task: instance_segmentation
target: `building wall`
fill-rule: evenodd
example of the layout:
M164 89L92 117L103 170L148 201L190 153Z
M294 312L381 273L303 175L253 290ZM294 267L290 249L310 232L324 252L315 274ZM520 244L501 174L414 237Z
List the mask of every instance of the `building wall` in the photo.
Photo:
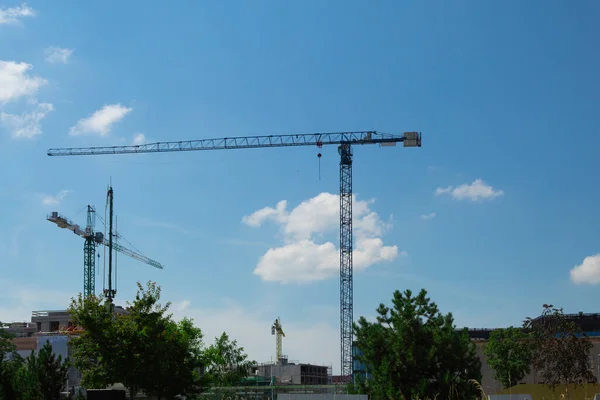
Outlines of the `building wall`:
M257 366L258 375L268 377L273 376L277 382L284 384L311 385L323 385L328 384L329 378L328 367L310 364L301 364L291 363L289 364L265 364Z

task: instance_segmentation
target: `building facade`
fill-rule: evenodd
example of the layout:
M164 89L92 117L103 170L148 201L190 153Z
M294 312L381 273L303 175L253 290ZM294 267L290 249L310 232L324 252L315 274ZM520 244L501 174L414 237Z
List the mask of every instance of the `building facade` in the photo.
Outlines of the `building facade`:
M331 383L331 367L318 365L294 362L288 362L287 358L283 358L279 363L264 363L256 366L254 374L258 376L268 377L272 377L272 382L277 385L281 384L302 385L326 385Z
M371 377L371 375L367 367L363 362L359 360L359 357L362 356L362 352L357 346L357 342L353 341L352 349L353 363L353 378L362 380L367 379Z

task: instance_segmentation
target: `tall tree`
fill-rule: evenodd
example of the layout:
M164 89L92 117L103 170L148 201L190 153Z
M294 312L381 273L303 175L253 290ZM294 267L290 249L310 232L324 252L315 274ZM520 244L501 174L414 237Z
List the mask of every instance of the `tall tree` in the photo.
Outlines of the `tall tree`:
M116 368L118 358L114 354L124 347L119 345L123 338L117 337L117 330L113 314L104 303L104 298L95 296L84 297L80 294L77 298L72 300L69 310L74 324L84 329L83 333L78 337L73 337L70 343L72 351L73 364L82 373L81 385L89 389L102 389L117 382L120 378L117 373Z
M167 312L170 304L163 306L159 303L160 297L160 287L149 281L145 287L138 283L138 292L134 301L128 305L126 314L114 316L100 298L74 300L70 309L75 323L86 331L80 337L73 340L73 355L76 365L81 371L83 380L89 387L102 388L113 383L120 382L127 388L132 398L140 390L159 399L196 393L202 389L204 381L200 375L203 360L202 333L188 318L176 323Z
M593 346L589 339L575 322L563 313L562 308L556 308L551 305L544 304L542 315L537 319L527 318L524 322L524 328L530 331L530 341L533 352L533 367L540 372L544 383L553 387L561 384L565 385L566 395L569 396L568 386L597 381L591 370L589 354Z
M63 360L61 355L56 356L53 352L51 344L47 341L39 351L37 357L33 354L28 358L29 370L35 373L41 394L43 400L55 400L60 398L60 394L65 386L67 380L70 364L68 360Z
M205 372L211 384L219 387L239 385L242 379L248 377L251 367L257 363L248 359L243 347L238 347L236 340L231 341L224 331L221 336L215 339L215 343L208 347L205 354L206 367Z
M364 354L359 359L367 365L372 377L363 384L363 389L377 399L401 398L405 399L438 397L448 399L476 397L477 390L470 380L481 380L481 365L476 353L475 346L470 340L466 331L456 331L451 313L444 315L439 312L437 305L428 298L426 290L422 289L415 297L410 290L394 292L391 307L381 304L377 310L377 321L372 323L361 317L354 326L354 333L358 347Z
M494 378L501 383L504 388L510 387L519 383L531 371L532 353L530 343L526 334L522 328L511 327L503 329L496 329L491 332L489 340L484 350L488 363L495 373Z

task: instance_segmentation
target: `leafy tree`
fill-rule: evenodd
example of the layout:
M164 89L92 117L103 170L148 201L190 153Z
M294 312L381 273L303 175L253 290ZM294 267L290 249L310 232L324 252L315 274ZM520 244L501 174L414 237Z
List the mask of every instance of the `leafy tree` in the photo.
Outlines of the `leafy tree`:
M103 302L103 297L92 296L85 298L80 294L77 299L73 299L69 310L74 324L85 329L79 337L72 338L70 344L74 366L82 373L81 385L89 389L101 389L115 383L119 380L115 366L115 352L122 348L119 344L122 338L116 336L116 327L113 315Z
M524 322L524 328L530 331L530 343L533 350L533 367L540 372L543 380L546 384L553 387L564 383L567 397L569 396L568 389L570 384L583 384L597 381L591 370L589 355L590 351L593 346L589 339L574 321L564 315L562 308L555 308L551 305L544 304L541 317L535 319L527 318Z
M354 327L354 333L358 346L363 354L359 359L367 365L372 377L362 384L362 389L377 399L391 399L438 398L451 399L476 397L476 389L471 380L481 380L481 364L476 354L475 345L471 342L466 330L456 331L451 313L443 315L439 312L437 305L428 298L426 290L422 289L415 297L410 290L393 292L392 308L381 304L377 310L378 315L376 322L370 323L362 316Z
M220 337L216 338L215 343L207 348L205 353L206 367L205 371L208 379L213 386L222 387L239 385L243 378L247 377L251 368L257 362L248 360L243 347L238 347L236 340L230 341L227 334L223 332Z
M521 329L512 326L504 329L497 329L491 332L488 343L484 349L488 364L495 372L494 378L500 382L504 388L510 387L515 385L525 377L531 371L532 353L531 347L526 333Z
M202 332L194 326L191 320L185 319L177 323L167 313L170 303L163 306L159 303L160 297L160 287L149 281L145 288L138 283L138 292L133 303L129 304L125 315L113 315L101 298L79 299L73 301L70 309L74 322L86 330L81 336L73 340L72 344L75 363L82 373L83 384L90 388L101 388L120 381L128 390L132 398L140 390L159 399L196 393L202 390L204 380L199 371L203 364Z

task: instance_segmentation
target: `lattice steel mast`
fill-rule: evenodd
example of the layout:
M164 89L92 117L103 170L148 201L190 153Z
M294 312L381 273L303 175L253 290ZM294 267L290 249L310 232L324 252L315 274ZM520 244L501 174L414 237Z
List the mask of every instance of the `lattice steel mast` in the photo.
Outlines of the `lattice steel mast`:
M279 147L316 146L320 148L324 145L337 145L340 156L340 322L341 344L341 375L347 378L352 376L353 271L352 255L353 251L352 216L352 145L379 144L383 146L392 146L401 141L405 147L421 147L421 134L417 132L406 132L401 136L372 131L350 132L299 134L238 137L150 143L141 145L76 148L48 149L48 156L99 155L185 151Z
M84 272L83 295L85 299L95 294L95 282L96 262L95 258L97 246L103 245L116 251L156 268L161 269L165 268L162 264L143 255L136 251L127 248L112 240L112 234L107 241L102 232L95 232L95 225L96 211L93 206L87 205L87 223L85 229L74 223L70 220L57 212L53 212L47 216L47 220L56 224L58 227L69 230L84 239ZM116 292L112 287L111 274L111 267L112 261L109 259L109 292L105 291L105 295L114 297ZM112 205L112 188L110 188L110 202ZM112 227L109 232L113 232ZM112 255L112 250L108 253Z
M86 299L95 293L95 259L97 242L95 240L95 208L88 204L87 209L87 222L85 231L84 252L84 288L83 295Z
M339 146L340 162L340 323L341 345L341 375L345 377L353 375L352 361L353 321L353 243L352 214L352 149L350 144L343 144Z

